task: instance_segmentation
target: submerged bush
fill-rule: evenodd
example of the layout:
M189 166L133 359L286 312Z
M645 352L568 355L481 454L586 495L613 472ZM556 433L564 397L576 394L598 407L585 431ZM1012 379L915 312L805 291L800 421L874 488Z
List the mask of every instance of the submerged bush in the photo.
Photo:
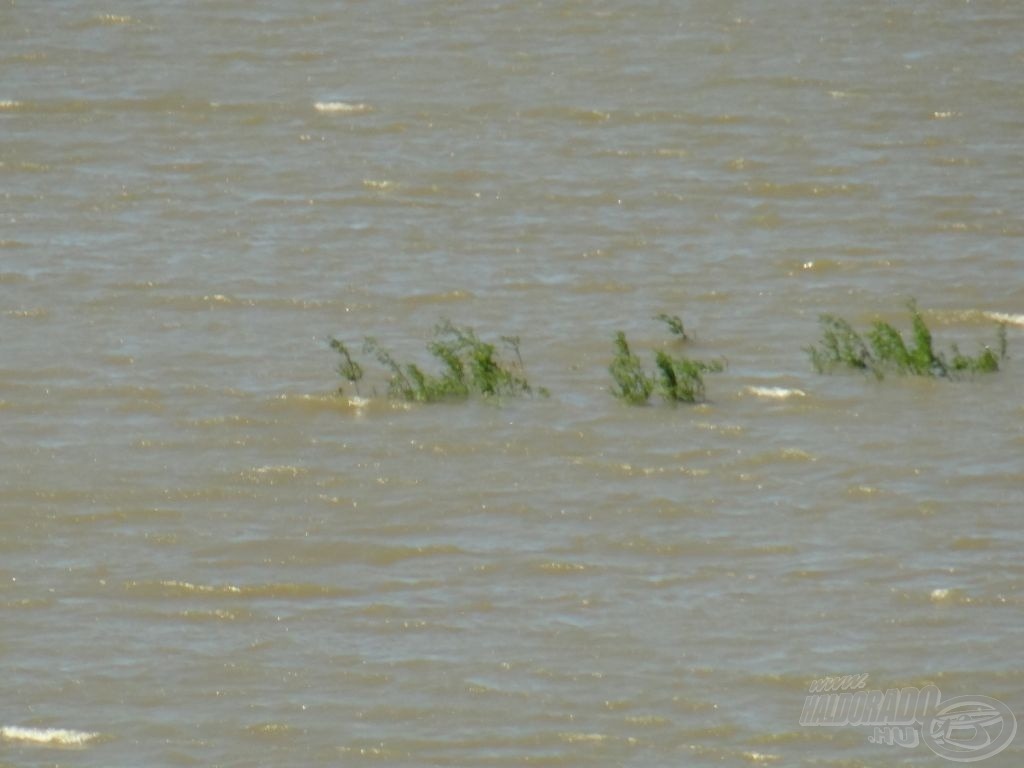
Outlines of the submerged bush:
M616 397L632 404L642 404L647 402L654 387L654 380L647 375L640 360L630 349L624 333L620 331L616 333L614 341L616 352L609 369L614 382L611 393Z
M669 331L674 335L678 336L681 341L689 341L689 337L686 332L682 320L676 315L669 315L665 313L661 313L653 318L665 323Z
M1005 324L1000 325L997 339L998 352L986 345L976 357L961 353L956 345L951 345L949 357L935 350L931 333L913 300L907 304L911 315L912 338L909 344L898 330L888 323L876 321L865 335L858 333L846 320L830 315L824 315L819 319L823 327L822 338L818 345L806 348L813 366L818 373L829 373L839 367L872 373L879 381L888 373L908 375L951 378L958 374L995 372L1007 357Z
M719 361L708 362L681 357L673 357L660 350L656 355L656 364L659 374L657 390L666 401L692 403L705 401L705 387L702 374L710 372L721 372L725 366Z
M339 374L350 383L352 384L358 397L359 393L358 382L362 379L363 375L362 367L352 357L345 344L341 341L335 338L330 338L330 344L331 348L338 352L342 359L337 368ZM342 393L342 389L340 386L337 392Z
M651 373L646 372L639 358L631 351L624 333L619 330L614 339L615 355L609 368L613 381L611 392L617 398L634 405L641 405L647 403L652 392L656 391L665 401L675 403L696 403L705 401L704 373L723 371L724 365L718 361L709 362L671 355L664 351L658 351L655 356L655 370ZM688 338L678 316L663 315L654 318L664 321L671 332L684 340Z
M526 378L517 337L502 336L500 342L514 355L514 360L506 361L499 356L497 345L482 341L471 328L461 328L445 320L435 327L434 338L427 346L427 351L441 364L438 374L426 371L415 363L399 363L371 337L364 339L363 352L374 356L388 374L387 395L394 399L425 403L449 400L462 400L474 395L489 397L532 394L533 390ZM364 376L361 366L353 360L345 344L332 338L329 345L343 357L337 371L358 390L358 381ZM547 395L547 390L540 388L538 394Z

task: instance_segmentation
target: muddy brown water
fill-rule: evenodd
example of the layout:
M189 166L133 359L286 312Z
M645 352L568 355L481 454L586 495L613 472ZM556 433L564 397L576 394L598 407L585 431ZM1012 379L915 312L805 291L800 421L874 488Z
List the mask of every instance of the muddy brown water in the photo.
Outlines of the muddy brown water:
M809 682L827 675L869 673L869 689L936 684L945 696L982 695L1024 708L1024 673L1017 648L1022 626L1024 465L1022 221L1024 6L1013 2L439 2L10 2L0 9L0 656L0 763L81 765L860 766L943 764L929 749L870 744L871 728L800 726ZM379 397L359 406L339 397L329 337L377 339L402 359L418 359L441 317L485 335L519 334L529 376L550 398L407 407ZM916 297L939 343L974 351L1006 319L1011 359L998 375L959 382L814 374L803 348L817 340L820 313L905 325L907 299ZM657 313L679 314L695 337L689 353L728 361L701 406L629 408L609 396L612 335L622 329L644 357L668 343ZM1019 765L1024 747L1015 742L985 765Z

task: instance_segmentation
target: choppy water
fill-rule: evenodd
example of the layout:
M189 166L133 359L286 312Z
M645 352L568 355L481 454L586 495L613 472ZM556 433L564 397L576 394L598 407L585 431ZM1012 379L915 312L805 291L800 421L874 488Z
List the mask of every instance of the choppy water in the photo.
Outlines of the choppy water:
M946 764L927 749L869 744L869 728L802 727L798 721L812 678L870 672L870 687L937 684L945 695L988 695L1024 711L1022 630L1024 464L1022 220L1024 9L1018 2L399 2L15 2L0 8L0 654L0 762L5 765L226 765L862 766ZM442 316L487 335L519 334L530 377L553 392L549 399L402 408L378 399L359 409L331 395L338 383L327 338L375 336L402 358L415 357ZM960 383L814 375L801 348L816 340L819 313L904 323L907 298L916 296L939 341L972 349L1008 319L1011 361L999 375ZM612 334L621 328L644 354L664 341L656 313L680 314L697 337L692 354L727 359L703 406L627 408L608 395ZM984 765L1020 765L1021 739Z

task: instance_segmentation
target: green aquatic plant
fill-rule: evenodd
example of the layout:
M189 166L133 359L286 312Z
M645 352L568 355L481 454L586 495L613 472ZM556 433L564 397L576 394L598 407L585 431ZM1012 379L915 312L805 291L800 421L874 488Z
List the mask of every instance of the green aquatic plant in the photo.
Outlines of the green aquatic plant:
M686 332L682 321L678 315L669 315L665 313L661 313L653 318L659 320L665 323L670 333L678 337L682 341L689 341L689 337Z
M719 361L708 362L680 356L673 356L663 350L655 353L655 369L651 374L646 371L639 357L633 353L623 332L619 330L614 337L615 354L609 369L613 379L612 395L632 405L646 404L654 390L668 403L696 403L705 401L705 388L703 373L724 371L724 364ZM677 316L658 315L655 319L664 321L671 332L685 340L686 336L682 323Z
M876 321L863 337L846 321L831 315L824 315L819 319L823 327L822 338L819 344L806 348L813 366L818 373L830 373L839 367L872 373L879 381L888 373L919 376L951 378L958 374L995 372L1007 355L1005 324L1000 326L998 334L998 353L987 345L976 357L961 353L956 345L951 346L951 359L934 348L932 333L912 299L907 305L911 316L912 338L909 344L895 327L883 321Z
M363 370L360 364L353 359L346 345L341 341L332 337L329 342L331 348L338 352L342 359L337 368L339 374L351 384L352 384L358 397L359 393L358 382L363 378ZM339 386L338 393L342 394L343 388Z
M658 373L657 389L660 395L668 402L696 403L705 401L705 388L703 374L710 372L721 372L725 366L719 361L708 362L681 357L674 357L662 351L658 351L655 360Z
M1005 323L999 325L998 336L998 353L990 347L986 346L977 356L973 357L961 353L955 344L950 347L953 355L950 366L953 371L965 371L973 373L987 373L999 371L1000 362L1007 360L1007 332Z
M516 360L513 364L498 359L495 345L480 340L471 328L460 328L445 320L435 328L436 341L428 347L432 354L443 361L451 373L468 369L470 390L486 396L531 394L532 390L524 373L518 337L501 336L502 343L514 353Z
M609 369L614 382L611 392L614 396L631 404L643 404L647 402L654 387L654 380L647 375L640 360L630 349L625 334L621 331L617 331L615 338L615 355Z
M364 341L363 352L367 354L373 354L379 363L391 372L388 384L388 396L395 399L414 400L418 391L413 382L422 377L422 374L415 365L408 365L403 368L387 351L380 347L375 339L367 336Z
M500 342L514 354L514 362L500 358L497 345L482 341L471 328L460 328L446 320L436 326L433 340L427 344L427 350L440 365L439 373L428 372L415 363L400 363L372 337L365 337L363 353L372 355L385 370L388 377L387 396L393 399L427 403L448 400L462 400L474 395L489 397L532 394L533 390L525 376L518 337L502 337ZM363 375L362 368L352 357L343 342L333 338L330 345L344 357L338 368L340 374L354 385ZM547 389L539 388L538 394L548 396Z
M826 373L840 365L855 369L866 370L871 367L872 357L867 345L862 338L846 320L830 315L824 315L819 319L824 329L820 345L807 348L813 365L819 373Z
M466 379L466 364L460 356L458 350L452 348L452 345L433 340L428 346L428 350L442 365L442 371L439 376L431 377L429 384L424 383L423 389L429 393L424 399L428 400L450 398L454 399L468 397L470 390L470 385ZM426 377L421 377L422 381L426 382Z

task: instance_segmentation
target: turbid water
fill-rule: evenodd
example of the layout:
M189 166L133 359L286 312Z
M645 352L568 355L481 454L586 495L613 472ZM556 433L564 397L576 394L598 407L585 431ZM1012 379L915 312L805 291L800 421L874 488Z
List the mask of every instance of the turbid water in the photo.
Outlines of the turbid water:
M0 8L0 652L0 765L890 766L951 764L927 748L870 743L872 728L800 725L809 683L826 675L869 674L868 690L935 684L944 696L988 696L1024 712L1022 514L1024 499L1024 224L1022 220L1024 8L1019 2L440 2L30 2L11 0ZM378 397L359 407L338 396L332 335L354 345L370 334L404 360L426 361L424 346L441 317L487 336L520 335L529 378L552 396L410 407ZM973 352L1007 320L1010 358L999 373L956 381L815 374L803 349L818 338L820 313L906 326L905 301L915 296L939 343ZM708 378L705 405L628 407L609 395L613 335L622 329L643 358L672 344L654 314L679 314L695 338L685 352L729 365ZM1020 766L1024 735L983 765Z

